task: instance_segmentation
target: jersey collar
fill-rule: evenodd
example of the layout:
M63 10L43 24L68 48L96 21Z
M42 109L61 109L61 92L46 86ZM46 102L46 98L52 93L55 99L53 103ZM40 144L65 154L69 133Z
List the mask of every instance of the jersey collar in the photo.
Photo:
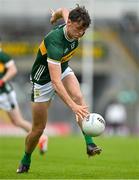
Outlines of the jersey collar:
M68 40L70 42L74 41L74 39L70 39L67 34L67 31L66 24L63 28L64 35L67 41Z

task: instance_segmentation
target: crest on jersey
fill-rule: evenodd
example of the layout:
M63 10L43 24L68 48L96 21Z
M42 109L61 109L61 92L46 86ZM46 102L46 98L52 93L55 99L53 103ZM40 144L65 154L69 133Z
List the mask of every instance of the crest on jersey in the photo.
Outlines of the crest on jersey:
M74 49L75 47L75 43L74 41L71 45L71 49Z

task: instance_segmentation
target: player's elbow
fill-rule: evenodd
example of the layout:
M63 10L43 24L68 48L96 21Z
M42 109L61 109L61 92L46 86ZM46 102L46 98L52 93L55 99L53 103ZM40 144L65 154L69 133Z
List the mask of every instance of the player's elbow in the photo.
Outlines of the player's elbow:
M64 12L68 13L70 11L66 8L64 7L61 7L61 9L62 13L66 13Z
M16 75L18 71L17 70L16 66L14 66L12 70L14 76L15 75Z
M59 80L51 79L52 85L55 90L58 91L59 87L61 83L61 80Z

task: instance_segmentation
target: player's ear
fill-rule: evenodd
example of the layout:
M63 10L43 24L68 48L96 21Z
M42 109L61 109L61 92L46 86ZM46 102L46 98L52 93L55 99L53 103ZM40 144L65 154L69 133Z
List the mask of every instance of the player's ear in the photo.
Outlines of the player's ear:
M68 19L66 24L70 25L71 24L71 20L69 19Z

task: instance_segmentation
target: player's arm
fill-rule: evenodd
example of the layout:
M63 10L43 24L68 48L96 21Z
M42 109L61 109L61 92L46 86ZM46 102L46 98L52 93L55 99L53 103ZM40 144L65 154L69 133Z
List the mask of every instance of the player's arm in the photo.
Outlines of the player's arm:
M48 62L48 66L50 74L52 84L55 90L60 97L73 111L80 119L84 118L88 113L87 108L86 106L81 106L75 103L68 94L61 80L61 68L60 64L53 64L55 63Z
M16 75L17 71L17 69L13 60L10 60L7 64L6 62L6 66L7 70L6 73L2 78L1 80L5 83L6 82L10 80Z
M56 22L58 19L63 18L65 22L67 22L69 14L69 10L66 8L60 8L56 10L55 11L51 9L51 16L52 14L50 21L52 24Z

